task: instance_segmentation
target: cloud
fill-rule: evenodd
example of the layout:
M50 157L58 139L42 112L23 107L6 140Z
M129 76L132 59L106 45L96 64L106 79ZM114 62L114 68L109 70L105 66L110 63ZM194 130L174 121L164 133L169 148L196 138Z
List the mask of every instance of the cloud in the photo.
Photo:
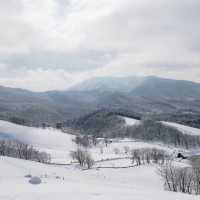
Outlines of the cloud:
M175 0L171 1L167 0L161 0L157 1L153 0L101 0L97 1L91 0L20 0L16 2L15 0L7 0L5 1L0 1L0 25L1 29L0 36L0 84L13 86L24 87L35 90L58 89L62 89L67 87L76 82L77 82L77 76L79 80L94 76L113 75L117 76L134 75L156 75L200 81L197 76L200 72L200 44L199 40L200 30L199 24L200 18L199 10L200 4L199 0ZM49 85L48 80L54 80L54 85ZM2 71L1 66L9 70Z
M9 70L9 75L4 71L8 71L9 67L8 68L4 67L0 67L0 73L4 75L0 79L0 85L8 86L16 88L20 88L29 89L33 91L37 91L58 90L63 90L77 83L78 83L85 78L84 74L80 73L74 73L72 74L62 69L45 69L39 68L32 70L33 69L21 70L17 70L13 69Z

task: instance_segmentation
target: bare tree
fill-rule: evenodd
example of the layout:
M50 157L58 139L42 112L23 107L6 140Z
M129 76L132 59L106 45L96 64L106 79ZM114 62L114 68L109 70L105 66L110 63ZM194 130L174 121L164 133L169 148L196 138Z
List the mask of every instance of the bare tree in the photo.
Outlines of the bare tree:
M200 171L197 170L191 167L177 167L172 164L172 161L168 161L170 162L166 162L165 165L160 166L159 171L159 172L162 177L164 181L165 188L171 191L192 194L192 193L199 194L199 183Z
M190 159L193 170L194 176L194 186L195 194L199 195L200 193L200 156L192 156Z
M70 155L71 155L72 159L76 160L80 165L80 166L84 167L85 165L89 170L94 164L94 160L92 158L91 154L85 150L83 150L79 148L75 151L72 151Z
M74 142L78 145L83 147L86 148L90 147L91 141L90 143L90 139L86 134L85 136L77 135L75 139L74 138Z

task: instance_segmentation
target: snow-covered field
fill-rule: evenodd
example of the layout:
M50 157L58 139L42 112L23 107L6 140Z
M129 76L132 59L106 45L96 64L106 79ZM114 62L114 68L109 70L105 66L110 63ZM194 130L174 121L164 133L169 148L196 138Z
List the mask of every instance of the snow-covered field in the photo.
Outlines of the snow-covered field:
M133 199L142 200L196 200L200 197L185 194L169 192L163 190L163 185L162 181L158 175L155 166L144 166L125 169L103 169L97 170L95 169L82 171L73 166L67 167L45 165L33 162L27 161L4 157L0 158L0 182L1 186L0 199L5 200L41 200L43 199L54 200L58 199L63 200L69 199L74 200L98 200L131 200ZM29 183L30 178L24 176L28 174L35 176L41 177L42 183L39 185L33 185Z
M162 149L166 151L170 154L172 154L176 155L177 152L182 151L184 150L176 148L175 148L171 146L164 145L160 143L153 143L140 141L132 139L121 139L117 140L113 140L113 142L106 147L105 145L99 145L96 147L94 147L90 150L95 160L109 159L116 158L121 158L129 156L131 156L125 152L128 147L129 150L141 148L153 148Z
M26 144L29 144L41 151L45 151L51 155L53 163L71 163L72 159L70 157L70 152L76 148L76 145L71 141L75 136L53 129L45 129L29 127L18 125L8 122L0 121L0 139L4 139L17 140ZM146 147L153 148L153 147L165 150L172 153L179 150L168 146L164 146L163 144L155 143L150 143L141 141L137 141L133 139L116 139L110 144L106 148L105 144L100 144L96 147L90 149L92 155L95 160L102 160L116 158L121 158L129 156L125 152L125 147L128 147L129 149L133 149Z
M130 200L134 199L141 200L195 200L200 198L198 196L169 192L164 190L163 186L163 182L157 172L157 166L153 165L136 167L132 165L131 160L127 158L129 154L125 153L125 149L130 149L146 147L154 147L168 151L170 153L178 152L180 150L157 143L149 143L126 138L128 139L116 139L106 147L105 144L100 144L96 147L90 149L93 158L97 161L93 169L89 170L81 170L76 164L72 164L63 166L53 165L47 165L29 161L5 157L0 157L0 186L1 184L0 200L39 200L44 199L53 200L57 199L62 200L68 199L75 200L111 200ZM76 148L75 144L72 142L73 136L57 130L49 129L43 129L20 126L4 121L0 121L0 139L15 139L22 142L33 145L34 147L47 152L51 154L53 162L70 164L72 160L69 155L70 151ZM38 185L33 185L29 183L30 179L27 175L41 177L42 183ZM115 168L122 167L119 169Z

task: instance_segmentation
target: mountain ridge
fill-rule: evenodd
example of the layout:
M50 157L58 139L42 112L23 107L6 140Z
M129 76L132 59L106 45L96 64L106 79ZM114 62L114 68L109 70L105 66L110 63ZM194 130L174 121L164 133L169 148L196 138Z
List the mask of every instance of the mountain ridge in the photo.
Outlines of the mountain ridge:
M136 81L131 79L135 79L130 77L116 78L109 79L107 76L106 81L104 78L98 79L98 86L90 84L90 90L75 90L72 88L67 90L61 91L31 92L33 91L16 88L0 87L0 119L5 119L7 120L12 117L17 117L29 120L32 122L53 122L64 121L82 116L99 109L110 109L115 111L122 110L129 110L140 114L141 115L151 114L156 115L164 114L169 116L175 113L184 113L188 110L191 113L200 113L200 84L195 82L171 79L166 79L155 77L142 77L141 80L138 76ZM116 81L117 85L112 87ZM129 84L129 88L125 87ZM102 79L103 84L100 83ZM84 82L80 85L83 86Z

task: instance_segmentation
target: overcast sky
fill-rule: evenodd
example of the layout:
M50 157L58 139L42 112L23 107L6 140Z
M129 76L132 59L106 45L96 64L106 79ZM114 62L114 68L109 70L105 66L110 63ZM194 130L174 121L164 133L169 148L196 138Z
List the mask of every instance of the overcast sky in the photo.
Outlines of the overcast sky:
M64 89L82 80L95 76L126 76L137 75L141 76L152 75L181 79L191 80L200 82L200 0L0 0L0 85L25 88L37 91L56 89Z

